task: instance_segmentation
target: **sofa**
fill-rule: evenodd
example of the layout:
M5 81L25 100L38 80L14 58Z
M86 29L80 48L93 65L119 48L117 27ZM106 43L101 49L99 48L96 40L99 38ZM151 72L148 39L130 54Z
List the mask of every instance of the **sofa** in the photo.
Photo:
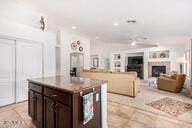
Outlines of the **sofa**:
M163 90L172 92L177 93L181 92L182 88L183 89L185 81L186 75L184 74L174 74L171 76L160 76L157 81L157 88Z
M140 87L140 81L137 77L137 73L135 72L119 72L101 71L95 71L85 70L80 73L80 77L91 78L93 79L106 80L108 81L107 91L109 92L116 93L133 97L135 97L139 91Z

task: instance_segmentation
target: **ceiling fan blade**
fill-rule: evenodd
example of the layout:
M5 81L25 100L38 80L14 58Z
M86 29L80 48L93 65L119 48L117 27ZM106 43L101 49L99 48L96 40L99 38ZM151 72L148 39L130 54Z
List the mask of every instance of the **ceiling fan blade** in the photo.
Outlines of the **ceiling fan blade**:
M149 38L143 37L135 37L135 40L139 41L143 40L147 40Z
M134 41L134 39L132 38L130 38L126 40L130 41Z
M144 43L146 44L142 43L137 43L136 45L144 46L153 47L158 47L158 45L152 44L148 44Z

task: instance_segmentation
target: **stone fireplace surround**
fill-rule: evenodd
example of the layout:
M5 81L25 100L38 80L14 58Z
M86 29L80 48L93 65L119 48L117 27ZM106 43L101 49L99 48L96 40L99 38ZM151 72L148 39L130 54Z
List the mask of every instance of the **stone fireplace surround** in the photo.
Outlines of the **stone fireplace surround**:
M148 62L148 78L152 77L152 66L166 66L166 73L169 73L170 71L170 62L168 61L162 61L160 62Z

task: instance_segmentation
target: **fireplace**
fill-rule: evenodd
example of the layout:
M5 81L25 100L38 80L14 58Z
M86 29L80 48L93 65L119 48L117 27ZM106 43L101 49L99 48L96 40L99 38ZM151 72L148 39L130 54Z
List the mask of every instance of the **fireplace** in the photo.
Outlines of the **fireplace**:
M160 75L160 73L164 73L165 75L166 71L166 66L152 66L152 77L159 77Z
M159 77L160 73L169 73L170 71L170 62L168 61L163 61L159 62L148 62L148 78L153 77Z

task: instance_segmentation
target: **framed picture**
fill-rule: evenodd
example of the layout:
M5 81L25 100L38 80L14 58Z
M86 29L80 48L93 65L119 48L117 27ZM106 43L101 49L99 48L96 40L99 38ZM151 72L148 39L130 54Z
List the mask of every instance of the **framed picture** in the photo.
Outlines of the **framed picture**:
M93 58L93 67L98 67L99 66L99 62L98 58Z

